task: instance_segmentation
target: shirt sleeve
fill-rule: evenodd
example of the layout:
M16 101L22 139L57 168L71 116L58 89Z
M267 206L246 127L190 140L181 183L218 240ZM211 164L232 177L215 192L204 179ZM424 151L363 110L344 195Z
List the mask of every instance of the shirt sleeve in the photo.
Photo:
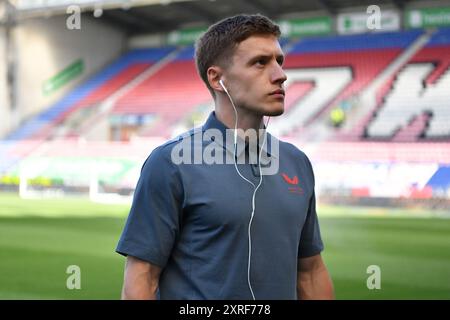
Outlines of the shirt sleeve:
M123 231L117 246L116 252L125 256L130 255L164 268L169 258L176 239L179 234L182 208L183 194L181 179L177 166L170 160L170 153L165 153L163 147L159 147L152 152L144 164L136 188L131 209Z
M316 255L323 251L324 247L321 237L320 230L319 222L316 210L316 200L314 188L315 186L314 175L313 171L312 166L308 158L305 156L306 160L311 176L312 180L312 184L313 190L309 200L308 212L303 227L300 239L298 254L298 258L304 258Z

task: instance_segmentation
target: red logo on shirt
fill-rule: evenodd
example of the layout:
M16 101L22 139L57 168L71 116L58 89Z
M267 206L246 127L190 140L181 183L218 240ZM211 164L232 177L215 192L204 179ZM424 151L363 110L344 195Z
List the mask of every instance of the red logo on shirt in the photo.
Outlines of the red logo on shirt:
M282 173L282 175L285 181L289 184L293 185L297 185L299 181L298 182L298 178L299 177L295 176L291 179L289 176L284 173Z
M281 174L285 182L291 186L289 188L288 186L288 191L292 193L300 194L300 195L304 194L304 190L299 186L299 180L297 176L296 175L292 178L290 178L287 174L283 173Z

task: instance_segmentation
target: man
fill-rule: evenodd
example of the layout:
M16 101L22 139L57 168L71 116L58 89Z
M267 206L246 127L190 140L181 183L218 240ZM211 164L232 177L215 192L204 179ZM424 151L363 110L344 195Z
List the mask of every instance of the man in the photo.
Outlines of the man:
M257 138L258 163L247 163L245 159L254 155L243 132L263 128L263 116L278 116L284 112L284 95L283 84L287 78L282 69L284 57L278 41L279 27L262 15L239 15L221 21L211 26L198 42L196 48L196 62L199 74L214 98L215 110L201 128L189 132L155 149L144 164L136 190L130 214L116 251L127 256L122 299L331 299L334 295L331 281L320 254L323 248L315 207L314 178L310 162L304 154L292 145L278 141L264 131ZM182 144L190 146L200 134L201 143L193 146L194 152L213 148L216 155L222 151L233 161L221 164L211 164L204 161L193 163L179 163L173 159ZM263 176L261 155L263 151L279 164L277 172ZM242 129L231 145L213 136L227 136L237 128ZM246 142L243 153L237 150L237 140ZM183 155L190 154L185 147Z

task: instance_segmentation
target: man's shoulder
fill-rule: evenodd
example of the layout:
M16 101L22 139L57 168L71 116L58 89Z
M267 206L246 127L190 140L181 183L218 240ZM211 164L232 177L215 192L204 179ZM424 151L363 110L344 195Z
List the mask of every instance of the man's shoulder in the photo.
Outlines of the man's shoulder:
M295 145L290 142L277 139L279 143L280 149L280 154L283 153L296 158L309 161L308 157L305 152Z

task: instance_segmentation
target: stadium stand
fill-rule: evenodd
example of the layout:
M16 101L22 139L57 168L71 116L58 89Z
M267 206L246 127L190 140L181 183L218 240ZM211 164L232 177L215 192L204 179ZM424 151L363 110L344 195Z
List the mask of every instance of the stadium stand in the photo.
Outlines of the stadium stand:
M54 132L57 125L62 123L78 110L86 110L94 107L121 87L156 62L174 50L173 46L153 49L136 49L132 50L76 88L55 104L36 116L31 118L6 137L1 145L0 154L2 161L0 165L0 172L5 170L10 167L18 161L24 156L30 153L43 141L50 138Z
M146 130L145 135L149 136L154 135L170 136L171 132L170 129L187 114L193 111L195 107L203 104L212 103L210 94L197 74L195 63L193 59L194 53L194 46L188 46L179 53L175 59L150 76L118 100L112 112L113 114L124 115L128 115L153 114L158 116L158 123L153 126L150 130Z
M295 136L299 129L306 127L340 103L356 96L407 47L423 32L419 30L371 34L306 38L290 44L285 40L289 47L285 65L288 76L285 115L273 121L272 126L273 131L282 126L281 133ZM420 90L421 82L412 80L429 77L430 85L439 82L438 90L430 91L420 99L413 99L416 104L441 95L444 100L446 94L443 89L450 78L445 70L449 62L442 53L448 50L448 29L441 29L432 37L427 46L415 55L410 64L404 67L384 88L385 94L378 97L380 102L387 101L377 112L377 117L367 127L367 136L392 138L397 131L394 141L408 141L413 136L422 136L429 120L430 124L426 136L431 137L445 135L446 108L442 108L432 100L433 107L423 109L427 112L416 117L416 112L410 100L400 98L407 92ZM153 125L137 134L145 136L161 135L170 136L174 127L198 107L211 104L209 93L197 76L193 59L194 47L189 46L177 54L175 58L127 92L115 102L111 114L116 117L129 117L147 115L155 115ZM30 121L7 138L12 139L27 137L42 139L52 135L55 125L71 119L76 123L78 113L94 112L99 103L128 83L154 62L163 58L175 48L133 50L40 115ZM404 112L396 96L406 105L409 113ZM436 64L439 70L432 71ZM83 131L72 135L83 135ZM399 126L407 129L399 131ZM427 64L423 61L432 61Z
M450 53L450 28L444 28L436 31L425 47L420 50L396 75L394 80L387 86L390 90L384 88L385 94L382 98L381 104L374 114L374 118L367 127L367 136L374 138L392 138L396 141L414 141L420 138L450 138L450 131L448 124L450 120L450 109L447 104L450 99Z
M335 105L343 100L352 98L362 90L407 47L422 34L422 31L415 30L411 31L356 35L320 37L302 39L294 44L288 54L285 64L286 71L295 70L306 70L310 71L309 77L290 73L291 79L289 83L308 80L321 83L327 92L317 92L317 100L303 99L292 106L287 105L288 109L285 115L274 121L274 126L279 127L278 131L287 134L295 128L306 126L323 114L327 112ZM318 79L321 73L325 74L325 80ZM287 96L291 95L291 89L287 87Z
M45 138L45 133L49 133L49 128L62 121L72 112L78 109L92 106L100 102L137 75L157 61L161 59L175 48L170 47L146 49L135 49L129 52L88 80L68 94L61 100L38 115L32 118L6 137L5 140L12 140L40 138Z

